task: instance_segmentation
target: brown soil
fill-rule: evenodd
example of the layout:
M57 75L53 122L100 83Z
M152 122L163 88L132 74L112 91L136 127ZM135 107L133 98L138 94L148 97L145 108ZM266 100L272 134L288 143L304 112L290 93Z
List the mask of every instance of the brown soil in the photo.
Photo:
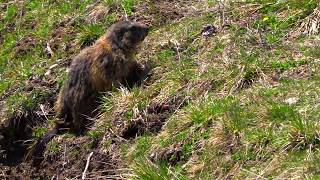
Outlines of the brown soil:
M19 86L11 88L3 95L7 97L13 93L17 91L23 92L25 94L31 94L31 92L35 90L41 92L43 92L36 96L34 100L37 105L32 107L26 106L23 102L20 108L19 108L10 115L7 116L9 118L1 117L5 119L1 121L0 128L0 169L12 169L6 173L10 173L16 171L20 172L19 168L21 163L23 164L24 159L28 152L30 147L33 142L29 140L34 139L32 132L33 132L33 128L42 124L47 123L47 120L54 116L53 108L56 94L58 89L57 84L54 78L46 78L37 76L33 76L26 81L25 82L23 88L19 88ZM5 99L1 99L2 102Z
M54 25L54 28L47 42L46 47L46 51L49 56L49 57L57 53L61 52L65 52L71 55L75 53L76 49L76 33L77 33L74 28L75 19L71 18L72 17L68 17L61 21L61 22ZM52 52L49 51L48 47L50 48Z
M153 152L150 156L149 158L153 161L159 161L166 162L172 165L174 165L178 163L178 162L185 161L185 159L183 156L183 154L182 149L185 142L179 142L181 143L174 144L169 147L162 150L158 152Z
M94 4L89 6L86 8L87 14L87 18L86 16L85 22L89 24L95 24L101 22L109 12L110 10L109 8L104 6L100 4Z
M34 48L35 48L36 45L39 40L38 40L32 36L28 36L23 38L17 42L14 49L15 49L15 52L16 56L20 56L24 55L28 52L29 52Z
M9 119L5 120L3 124L1 124L0 129L0 134L3 138L0 141L0 145L2 152L0 152L0 166L3 165L14 166L22 162L24 157L26 154L31 142L29 141L32 137L32 128L41 123L46 122L48 117L52 116L53 112L50 112L50 106L52 106L52 100L49 96L43 99L42 103L44 103L43 109L37 108L29 109L21 111L17 111L13 113L13 114ZM45 102L49 102L49 104L45 104Z
M140 117L127 123L125 123L123 127L118 130L121 137L125 139L131 139L146 133L157 133L161 131L162 127L166 121L174 112L176 110L181 108L187 104L187 99L179 96L175 96L173 97L168 98L168 100L163 103L152 103L148 106L146 115L145 116L142 112L140 116ZM127 121L123 121L121 122L125 122Z

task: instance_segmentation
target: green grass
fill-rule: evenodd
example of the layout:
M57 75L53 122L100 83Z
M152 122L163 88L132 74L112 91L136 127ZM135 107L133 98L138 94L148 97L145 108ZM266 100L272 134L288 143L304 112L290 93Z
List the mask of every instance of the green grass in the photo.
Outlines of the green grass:
M292 54L294 50L280 41L302 16L310 12L308 8L313 8L308 5L304 5L298 17L292 17L279 20L276 14L253 23L253 28L271 28L264 34L268 43L276 43L278 47L270 51L260 47L253 49L248 44L249 32L244 31L239 33L237 28L233 30L231 38L235 38L236 45L231 51L231 61L221 62L221 55L231 44L215 37L207 42L198 39L192 43L187 44L187 50L179 54L170 49L162 49L154 53L154 60L162 68L166 69L166 73L161 76L161 81L142 91L147 92L153 88L157 88L159 99L165 91L168 97L178 93L177 86L181 87L185 84L178 80L181 74L185 83L190 85L205 81L217 83L208 95L201 97L194 97L194 101L172 116L164 128L164 132L153 136L157 139L149 138L137 139L133 148L139 152L142 147L147 147L146 153L139 153L135 155L144 157L151 153L168 148L172 145L182 143L182 159L197 158L193 166L189 164L181 170L182 174L189 175L190 171L201 164L216 164L212 167L204 166L193 175L199 178L206 178L222 177L233 172L236 177L256 177L255 174L265 177L281 177L283 172L288 168L312 167L314 160L304 160L307 154L293 152L306 152L309 147L318 147L318 134L319 129L317 117L318 108L312 110L312 115L307 113L317 103L308 98L313 93L320 91L316 87L319 81L315 79L303 80L296 79L288 80L282 80L277 87L269 87L267 83L259 81L263 76L271 76L274 71L285 72L304 66L318 68L308 57L316 57L317 52L316 48L305 51L306 57L297 58ZM209 20L200 18L190 18L183 21L178 25L174 24L162 29L167 32L168 36L183 42L194 36L198 30L199 22L209 23ZM246 88L231 95L222 90L234 88L239 81L239 77L251 82ZM284 152L283 161L277 161L279 169L275 169L268 172L263 171L267 164L272 162ZM207 65L207 71L198 76L199 67L191 63L196 61ZM278 12L276 7L266 7L261 8L261 13L266 14ZM299 98L298 103L290 105L285 102L290 96ZM152 176L150 170L144 169L147 173L136 172L141 178L148 174ZM166 86L169 82L163 83L173 77L175 81L175 86ZM197 94L201 89L191 89L186 94ZM183 35L179 33L181 27L189 33ZM206 43L210 48L202 49L202 43ZM180 167L186 161L180 161L176 167ZM238 68L244 66L242 73ZM140 146L145 144L152 144L152 146ZM220 97L219 93L228 95ZM300 8L292 4L288 4L296 8ZM303 165L295 163L300 161ZM294 175L292 171L287 174ZM279 9L285 5L279 5ZM151 172L158 172L160 169ZM185 26L191 24L195 26ZM161 34L161 30L157 33Z
M231 177L236 179L253 178L319 178L320 111L318 99L320 82L319 63L315 60L320 58L319 40L318 36L290 38L290 32L296 31L304 18L311 14L316 6L317 1L297 1L249 0L245 2L231 2L225 13L227 22L232 22L229 27L222 28L219 14L208 12L207 8L216 6L216 1L193 2L187 6L198 8L202 15L186 14L186 17L159 24L161 12L153 16L155 24L137 56L138 61L150 60L154 63L153 75L150 82L143 86L130 89L123 88L106 93L101 99L103 115L85 135L88 139L83 149L75 148L70 151L72 159L86 151L101 150L118 154L125 168L129 168L132 179L218 179ZM38 106L41 101L41 97L50 96L46 89L26 92L23 88L29 78L35 76L42 77L50 66L74 56L83 48L91 44L105 32L108 27L126 12L129 16L134 15L137 9L142 7L158 8L156 2L124 0L106 0L101 3L113 10L99 23L84 23L88 14L86 10L91 1L53 2L25 1L23 5L9 5L0 17L0 31L4 41L0 45L0 95L13 91L5 100L5 106L12 112L20 108L29 109ZM153 133L147 132L133 139L123 140L118 133L123 125L139 118L145 118L150 105L165 103L173 107L160 132ZM35 42L25 53L17 53L17 43L28 37L33 37ZM207 38L201 35L203 25L211 24L218 27L218 32ZM52 73L60 87L64 81L66 73L64 68L59 68ZM50 143L50 153L61 153L64 142L59 139ZM150 160L151 155L158 155L171 150L180 152L165 159L161 158ZM35 138L41 138L48 128L36 126L33 133ZM45 48L49 40L55 53L52 57L46 53ZM58 26L63 29L62 36L50 41ZM63 139L74 141L77 137L64 136ZM69 18L73 19L72 23L62 26ZM64 43L70 48L66 49L59 45ZM20 18L19 11L26 10ZM183 6L179 1L174 3ZM180 99L186 99L182 104ZM291 103L292 98L297 100ZM34 23L34 28L29 25Z
M168 167L165 163L161 163L155 164L146 159L141 159L137 161L136 161L133 167L133 171L135 172L135 176L132 178L134 179L149 180L147 179L162 180L177 179L182 180L187 179L178 172L182 170L178 168L177 168L173 170Z

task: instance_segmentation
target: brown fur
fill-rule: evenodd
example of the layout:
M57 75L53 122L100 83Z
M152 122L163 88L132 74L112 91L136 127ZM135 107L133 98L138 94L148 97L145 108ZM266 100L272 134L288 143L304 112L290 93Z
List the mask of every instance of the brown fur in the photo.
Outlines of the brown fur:
M102 37L92 46L83 50L73 61L70 70L69 78L59 95L56 105L56 111L59 117L65 120L65 122L70 123L72 128L77 132L81 132L86 128L83 126L87 124L88 117L93 117L96 115L95 111L98 105L99 92L111 91L115 87L119 87L121 84L131 86L139 81L139 79L143 70L142 66L133 59L136 48L137 45L141 43L147 34L147 27L144 26L137 23L121 22L114 25L107 34ZM131 37L124 32L131 30L126 29L130 26L133 26L137 28ZM141 36L138 40L134 40L131 38Z
M99 105L100 92L110 91L115 87L122 85L131 87L135 84L139 84L140 80L146 75L147 71L144 67L133 59L138 45L142 42L147 35L148 28L141 24L124 21L112 25L108 32L103 36L93 45L83 50L73 59L68 76L68 78L60 92L56 101L55 108L57 115L60 120L52 131L45 135L43 139L39 141L37 147L35 148L34 155L38 156L46 143L52 139L57 132L58 134L62 128L67 128L78 134L83 133L92 118L97 115L97 109Z

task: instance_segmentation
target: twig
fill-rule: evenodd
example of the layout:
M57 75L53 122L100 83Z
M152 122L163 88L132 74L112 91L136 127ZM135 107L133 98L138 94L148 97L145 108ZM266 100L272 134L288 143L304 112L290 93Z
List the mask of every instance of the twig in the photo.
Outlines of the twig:
M222 28L225 24L225 4L223 2L219 1L218 1L218 5L220 17L220 24Z
M64 145L64 149L63 162L63 170L66 164L67 164L66 159L66 142Z
M178 56L179 61L181 61L181 58L179 50L178 44L175 40L175 42L173 42L175 46Z
M93 152L92 152L88 155L86 165L84 170L82 174L82 180L84 180L86 175L86 172L89 166L91 156L93 155Z
M242 76L244 72L245 66L242 66L238 77L238 80L235 86L232 87L229 93L230 96L233 92L234 93L237 89L239 89L243 80L243 77Z
M112 172L110 173L121 172L127 172L131 170L132 169L127 169L129 168L125 169L115 169L105 170L97 171L89 173L86 174L90 175L100 173L108 173Z
M40 108L47 121L49 121L49 120L46 115L46 112L44 110L44 105L40 104Z
M256 176L255 180L256 179L268 179L266 178L251 171L244 169L242 170L252 175Z
M51 180L57 179L56 178L56 174L54 174L51 178Z
M121 178L120 175L109 175L107 176L97 176L93 178L89 178L89 180L90 180L93 179L91 180L102 179L108 179L121 180L125 178Z

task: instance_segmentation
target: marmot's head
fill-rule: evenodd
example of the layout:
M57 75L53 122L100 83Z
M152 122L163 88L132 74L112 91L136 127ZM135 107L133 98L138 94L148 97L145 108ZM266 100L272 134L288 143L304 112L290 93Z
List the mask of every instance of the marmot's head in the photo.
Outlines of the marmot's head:
M108 32L107 37L111 42L111 43L116 45L119 48L125 51L131 51L133 50L144 40L148 33L149 28L145 25L135 22L126 21L122 21L114 24L110 27Z

